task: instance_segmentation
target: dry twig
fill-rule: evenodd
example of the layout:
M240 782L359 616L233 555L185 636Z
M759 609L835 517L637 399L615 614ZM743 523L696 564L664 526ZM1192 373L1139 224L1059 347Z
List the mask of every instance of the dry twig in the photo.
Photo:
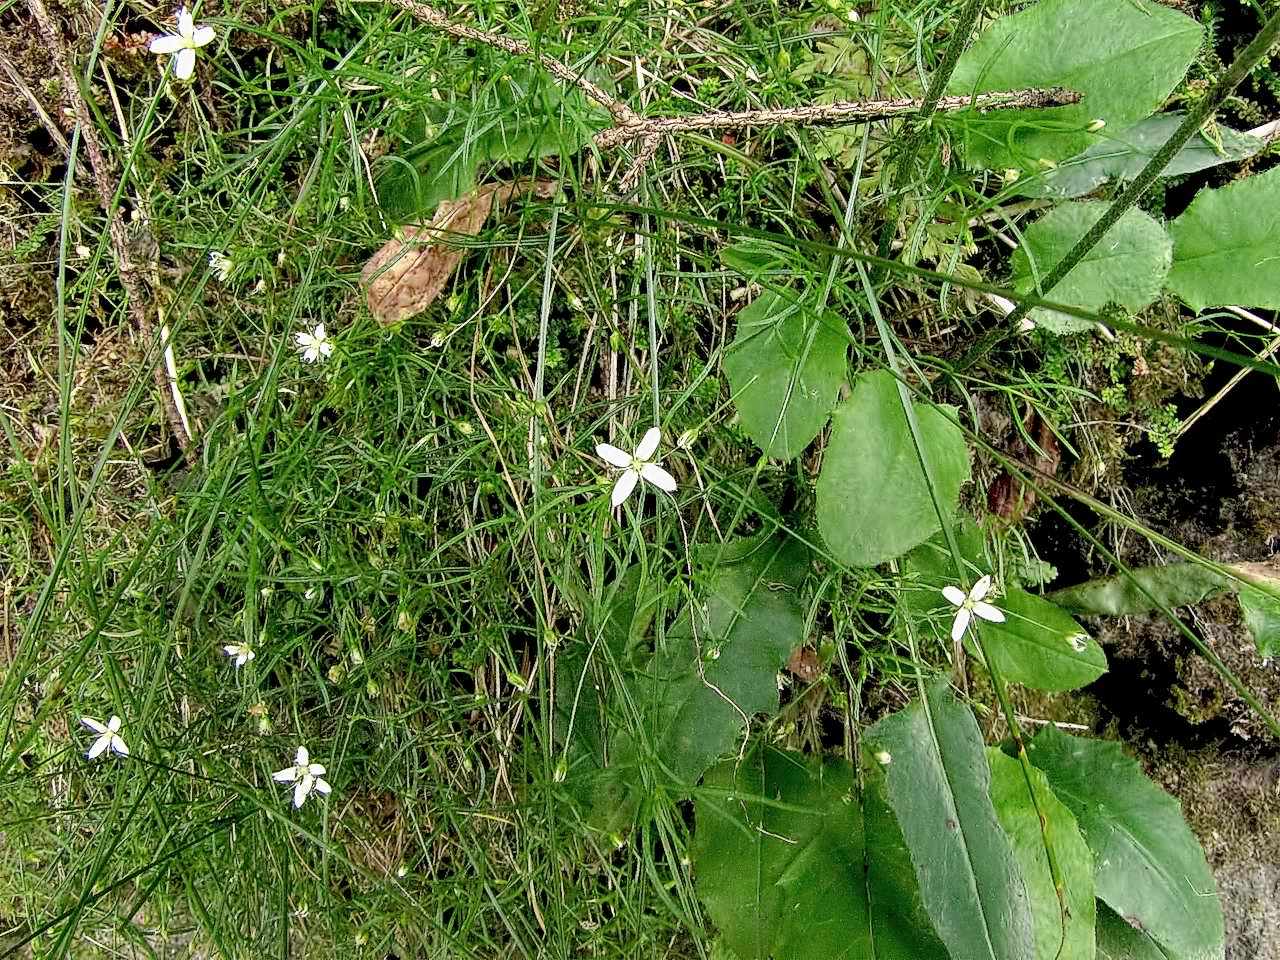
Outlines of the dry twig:
M139 270L133 259L129 231L122 212L114 203L117 186L92 118L76 78L60 34L43 0L28 0L28 5L43 34L58 68L66 95L72 103L89 158L101 205L107 218L112 251L126 296L128 309L146 349L157 348L157 359L153 368L153 375L160 392L167 420L182 449L188 464L194 464L195 457L185 419L175 403L176 381L171 379L164 360L165 344L158 341L148 313L148 302ZM144 222L134 227L149 232L149 226ZM149 247L154 248L154 238L146 237Z
M715 111L672 117L644 117L585 77L581 72L548 55L534 51L526 42L455 22L433 7L415 0L385 0L429 26L456 38L474 41L515 55L536 59L544 69L565 84L576 86L610 113L615 124L597 134L592 142L602 151L638 141L638 153L619 184L624 193L632 188L655 153L662 136L682 133L738 130L753 127L795 124L805 126L862 123L917 113L929 106L938 111L1038 108L1079 102L1080 94L1060 88L1038 88L964 96L944 97L929 105L922 99L851 101L795 107L736 111Z

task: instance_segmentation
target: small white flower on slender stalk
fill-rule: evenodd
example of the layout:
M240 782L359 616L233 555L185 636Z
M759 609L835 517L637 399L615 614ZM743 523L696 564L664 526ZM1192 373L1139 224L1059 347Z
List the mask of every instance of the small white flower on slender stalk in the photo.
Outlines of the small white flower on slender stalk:
M214 41L216 34L211 26L204 25L196 28L192 17L186 7L182 5L177 12L178 33L158 37L152 40L149 48L151 52L160 55L172 55L175 76L180 80L188 80L193 75L196 58L196 49Z
M109 748L119 756L129 756L129 750L125 742L119 735L121 727L121 719L113 714L105 725L96 719L82 716L81 721L83 725L99 735L87 752L87 758L91 760L100 756Z
M601 443L596 446L597 455L612 466L623 470L612 490L611 505L616 508L628 498L641 478L664 492L673 493L676 489L676 483L673 477L653 459L661 438L661 430L654 426L645 433L634 453L630 454L608 443Z
M307 797L313 790L323 795L328 795L331 791L331 785L323 779L326 769L323 765L310 762L309 754L305 746L299 746L296 754L295 765L273 773L273 780L280 783L292 783L294 787L293 794L293 806L300 809Z
M310 333L303 331L295 334L295 341L303 360L308 363L313 363L322 358L328 358L333 352L333 341L327 336L324 324L317 324Z
M948 601L958 607L951 629L951 637L953 641L959 641L969 627L972 617L976 616L990 622L1000 623L1005 621L1005 616L997 607L983 601L991 589L992 581L991 575L985 575L972 586L967 595L957 587L949 585L943 588L942 592Z
M236 643L226 645L222 648L225 654L234 660L235 666L238 669L254 659L256 654L248 643Z
M226 283L230 275L233 265L232 261L224 251L212 250L208 256L210 267L217 279L222 283Z

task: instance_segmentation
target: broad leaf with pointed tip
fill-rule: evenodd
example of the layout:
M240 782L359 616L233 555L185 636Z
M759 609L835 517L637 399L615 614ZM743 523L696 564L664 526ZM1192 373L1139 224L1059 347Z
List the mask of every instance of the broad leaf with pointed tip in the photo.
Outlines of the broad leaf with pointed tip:
M817 486L817 520L824 539L837 559L852 566L873 566L903 554L937 532L942 525L920 459L922 453L929 461L936 499L947 523L954 515L961 486L971 477L968 450L960 430L943 408L924 402L912 403L923 449L919 452L901 402L896 379L885 370L862 374L854 384L852 395L833 413L833 426Z
M1175 112L1149 117L1126 129L1113 132L1109 127L1097 136L1098 142L1080 154L1060 163L1055 167L1018 181L1018 192L1027 196L1066 199L1089 194L1109 180L1132 180L1159 150L1185 119L1185 114ZM1212 129L1198 134L1185 144L1161 172L1161 177L1174 177L1245 159L1258 153L1266 144L1259 138L1215 124Z
M843 324L831 312L815 315L797 296L781 292L765 291L737 315L737 335L722 363L746 434L769 456L789 460L800 454L825 426L847 371L848 336Z
M1028 894L1008 837L1000 826L988 792L990 775L981 735L972 713L953 698L943 683L930 686L926 699L879 721L866 732L867 748L883 758L888 801L902 830L920 885L922 900L935 929L953 958L968 960L1025 960L1033 954L1033 931Z
M726 943L740 960L766 960L771 957L793 960L945 960L947 955L924 916L910 862L897 827L874 788L860 797L854 771L846 761L818 759L759 745L740 762L729 760L710 771L695 804L696 826L691 853L698 893Z
M1081 103L1057 108L962 114L956 120L964 135L964 154L970 164L989 169L1036 169L1040 160L1057 161L1075 155L1095 141L1085 128L1094 119L1103 119L1112 130L1122 129L1153 113L1180 82L1199 50L1203 29L1195 20L1169 7L1146 0L1042 0L1014 14L998 17L962 55L948 85L948 92L957 95L1024 88L1061 86L1084 94Z
M1225 928L1213 878L1200 845L1184 821L1177 802L1144 776L1137 763L1127 757L1117 743L1072 737L1048 725L1027 745L1031 762L1045 773L1055 795L1073 812L1094 856L1097 896L1157 943L1168 960L1204 960L1223 957Z
M1186 210L1169 225L1174 244L1172 268L1168 278L1168 287L1195 310L1231 304L1270 309L1280 308L1280 168L1275 168L1219 188L1201 190Z
M1090 960L1095 956L1095 900L1092 856L1072 813L1055 797L1042 771L1031 769L1031 782L1036 795L1033 803L1022 764L993 746L987 752L991 767L991 799L1002 826L1009 836L1030 896L1036 946L1034 956L1039 960ZM1057 895L1049 856L1050 848L1063 885L1061 901Z

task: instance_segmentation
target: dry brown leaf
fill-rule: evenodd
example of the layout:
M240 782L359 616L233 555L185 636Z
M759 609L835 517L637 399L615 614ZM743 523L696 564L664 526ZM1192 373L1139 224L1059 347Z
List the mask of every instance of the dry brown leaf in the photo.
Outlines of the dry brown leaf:
M556 186L552 181L524 181L515 183L486 185L454 201L442 201L429 224L405 226L373 255L362 270L361 277L370 311L380 324L389 325L408 319L426 309L444 290L452 274L466 254L466 247L449 243L449 236L468 237L477 235L487 220L494 206L525 193L547 198L555 192Z

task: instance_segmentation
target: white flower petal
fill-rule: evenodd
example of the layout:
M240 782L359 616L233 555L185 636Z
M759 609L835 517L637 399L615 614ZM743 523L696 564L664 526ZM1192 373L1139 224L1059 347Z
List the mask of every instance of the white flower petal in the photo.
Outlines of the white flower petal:
M656 464L648 463L641 467L640 474L645 480L667 493L674 493L676 489L676 481L664 468Z
M297 767L289 767L272 773L272 779L277 782L284 783L293 783L297 778Z
M300 745L297 750L295 760L295 764L298 769L305 771L309 764L309 752L305 746Z
M946 599L956 606L962 606L967 598L965 593L958 588L952 585L948 585L942 588L942 592Z
M98 734L102 734L107 732L107 726L95 719L87 717L81 717L82 724L92 731Z
M184 81L190 79L194 71L196 56L194 49L188 47L178 51L174 57L174 73L177 78Z
M958 642L963 636L969 625L972 615L970 609L966 607L962 607L956 614L953 623L951 631L951 639Z
M611 444L605 443L598 443L595 449L598 457L613 466L620 468L628 468L631 464L632 459L631 455Z
M161 55L174 54L186 47L186 42L182 37L174 35L165 35L153 39L149 46L150 52Z
M313 336L317 342L323 342L326 338L326 331L323 323L315 325L313 332Z
M196 47L201 47L213 41L217 34L212 26L204 25L196 28L192 36L191 43Z
M115 715L112 715L107 724L107 729L112 733L117 733L121 727L121 721L119 717Z
M110 739L110 746L113 751L119 755L124 756L129 756L129 750L124 740L118 736L114 735Z
M627 469L618 478L613 488L611 498L611 504L615 509L628 498L636 486L639 480L639 475L635 470Z
M657 450L661 437L661 430L657 427L652 427L645 433L635 451L635 457L640 460L647 460L651 458Z
M111 739L111 734L106 734L96 739L90 748L87 753L87 758L91 760L97 758L106 750L110 743Z
M239 644L227 644L229 645L224 645L223 650L225 654L233 657L238 655L241 649Z
M330 794L332 788L328 782L322 779L317 778L314 783L314 787L316 791L324 795Z
M323 340L318 346L320 354L327 358L332 354L334 349L332 341L328 340Z
M1001 610L994 606L988 603L980 601L975 601L973 605L973 612L979 617L990 622L1001 623L1005 622L1005 616Z
M968 599L976 601L981 600L987 595L991 588L992 583L992 579L990 575L983 575L973 586L969 592Z
M194 30L194 24L192 15L185 6L179 8L177 15L178 30L181 37L188 39L192 37Z
M316 777L322 776L327 772L324 765L316 763L313 763L308 766L308 772L311 776Z
M312 786L312 782L309 778L305 777L298 781L294 788L293 797L293 804L295 808L300 808L311 790Z

